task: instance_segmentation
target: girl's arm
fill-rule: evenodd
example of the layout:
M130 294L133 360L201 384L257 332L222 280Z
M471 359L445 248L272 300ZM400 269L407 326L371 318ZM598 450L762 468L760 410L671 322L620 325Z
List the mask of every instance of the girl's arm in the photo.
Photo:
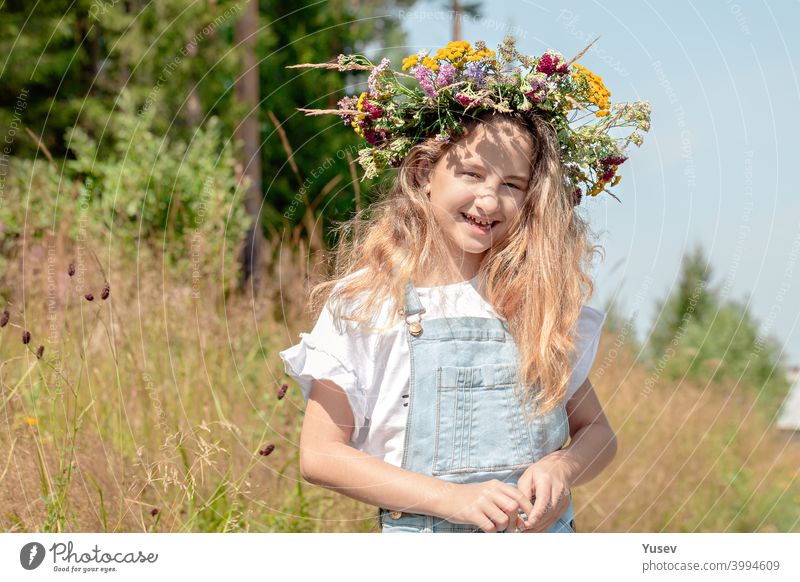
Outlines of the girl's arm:
M551 454L546 457L562 466L566 480L573 487L589 482L602 472L604 468L610 464L616 454L617 448L616 437L605 415L589 379L588 378L566 403L571 441L567 447Z
M442 516L442 503L450 493L451 483L397 467L350 446L349 442L354 426L354 418L346 395L342 388L329 380L314 380L306 409L300 441L301 452L300 456L301 472L304 479L314 484L329 488L362 502L392 510L399 510L430 515Z
M518 527L535 531L546 531L567 508L570 501L569 489L592 480L612 461L617 451L616 437L608 422L588 377L566 404L571 441L568 446L547 455L526 469L518 482L518 486L525 495L536 494L533 513L528 513L528 524L519 523Z

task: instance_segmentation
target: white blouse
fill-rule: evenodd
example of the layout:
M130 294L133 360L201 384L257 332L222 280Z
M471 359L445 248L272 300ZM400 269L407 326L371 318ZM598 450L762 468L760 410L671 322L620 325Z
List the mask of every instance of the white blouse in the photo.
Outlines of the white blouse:
M350 443L353 447L396 466L401 465L408 408L402 395L407 393L410 376L410 356L406 336L406 325L402 318L395 324L380 333L361 329L352 322L342 322L344 329L338 329L326 303L311 333L300 333L301 342L279 353L284 363L286 374L296 380L307 403L311 390L312 379L328 379L344 389L352 409L355 424ZM478 292L477 276L469 281L429 288L415 288L426 310L421 319L470 316L502 319ZM570 398L586 380L596 355L601 329L607 314L584 304L577 323L576 351L578 355L567 390L566 399ZM385 326L389 316L387 300L374 326Z

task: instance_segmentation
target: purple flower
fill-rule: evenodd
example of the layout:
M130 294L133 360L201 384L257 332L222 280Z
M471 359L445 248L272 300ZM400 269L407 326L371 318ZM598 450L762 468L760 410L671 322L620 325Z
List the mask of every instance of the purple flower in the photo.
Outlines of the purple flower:
M544 99L546 93L547 85L546 79L538 75L534 75L530 77L529 81L531 89L524 94L531 102L536 103Z
M443 87L451 84L455 77L456 72L456 68L449 62L445 60L440 66L438 75L436 79L436 85L439 87Z
M474 84L479 87L483 87L485 83L486 72L480 64L476 62L470 62L466 67L464 74L465 78L471 79Z
M358 97L343 97L337 104L340 111L348 111L356 110L358 101ZM341 113L339 114L343 121L344 125L351 125L354 119L354 115L350 113Z
M427 67L421 65L416 68L414 75L418 80L423 91L430 98L438 98L438 93L431 79L432 70Z
M381 74L383 74L388 67L390 62L388 58L383 58L380 64L373 68L368 78L369 96L375 98L379 97L381 93L381 89L378 84L378 79Z

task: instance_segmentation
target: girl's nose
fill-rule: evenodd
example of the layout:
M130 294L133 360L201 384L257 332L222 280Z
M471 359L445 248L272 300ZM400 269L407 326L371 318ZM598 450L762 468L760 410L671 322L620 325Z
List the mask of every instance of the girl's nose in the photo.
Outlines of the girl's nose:
M498 196L499 195L496 187L490 184L485 184L476 194L476 205L480 208L487 214L492 214L497 208L499 204Z

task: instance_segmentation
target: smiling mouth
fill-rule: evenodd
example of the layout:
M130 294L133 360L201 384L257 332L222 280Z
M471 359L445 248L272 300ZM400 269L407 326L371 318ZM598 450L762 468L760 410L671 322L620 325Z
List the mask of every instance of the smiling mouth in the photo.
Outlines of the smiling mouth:
M478 229L483 233L487 233L495 226L500 222L498 221L493 221L487 224L485 223L481 223L474 219L472 216L465 213L461 213L461 215L465 220L469 224Z

